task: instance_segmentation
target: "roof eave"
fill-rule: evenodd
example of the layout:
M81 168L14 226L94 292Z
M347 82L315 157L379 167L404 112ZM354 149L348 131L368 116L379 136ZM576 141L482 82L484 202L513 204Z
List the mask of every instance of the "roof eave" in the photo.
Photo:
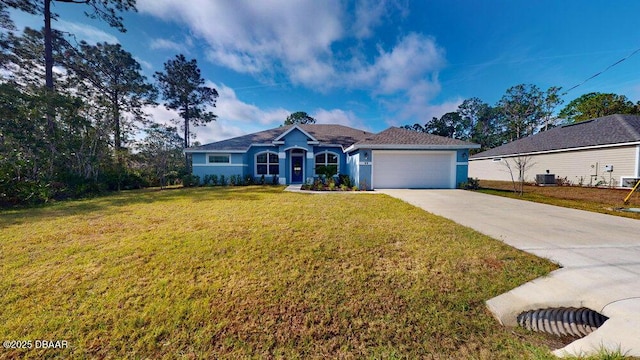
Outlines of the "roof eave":
M517 153L501 154L497 154L488 156L483 156L479 157L475 156L469 158L469 160L482 160L503 157L528 156L562 152L586 150L604 148L616 147L627 146L640 145L640 141L635 141L633 142L606 144L587 146L548 150L527 152Z
M248 150L232 149L184 149L183 152L186 153L244 153Z
M454 145L442 145L406 144L368 144L355 144L347 148L344 152L350 152L359 149L382 150L386 149L391 150L454 150L465 149L480 148L480 145L476 144Z

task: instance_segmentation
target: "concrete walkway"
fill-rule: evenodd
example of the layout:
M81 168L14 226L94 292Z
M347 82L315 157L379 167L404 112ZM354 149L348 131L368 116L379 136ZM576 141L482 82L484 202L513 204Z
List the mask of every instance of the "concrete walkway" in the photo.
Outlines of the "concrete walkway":
M621 352L631 356L640 356L640 221L631 219L553 206L460 190L382 190L381 192L405 201L434 214L445 217L525 251L558 263L563 268L553 272L548 276L534 280L488 301L487 306L501 323L508 326L517 326L516 318L522 311L552 307L587 307L610 318L601 327L589 335L553 352L559 356L570 355L579 356L591 354L602 349Z

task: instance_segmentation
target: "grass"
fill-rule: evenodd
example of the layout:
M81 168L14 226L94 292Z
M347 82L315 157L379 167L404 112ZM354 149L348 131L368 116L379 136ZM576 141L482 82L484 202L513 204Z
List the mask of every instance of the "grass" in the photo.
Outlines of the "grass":
M623 203L624 198L629 194L630 189L601 188L569 186L545 187L530 185L524 185L524 193L522 197L518 194L513 193L513 187L512 182L480 180L480 192L496 195L526 200L559 206L619 216L640 219L640 213L625 212L617 210L618 208L640 207L640 192L636 191L630 198L629 204L625 205Z
M0 358L293 358L359 358L382 359L417 358L552 358L547 346L560 346L559 341L540 334L501 327L486 310L484 301L554 269L553 264L514 249L478 233L384 195L318 194L283 193L280 187L247 187L239 188L207 188L125 192L108 197L60 203L36 208L0 212L0 340L67 340L67 349L0 350Z

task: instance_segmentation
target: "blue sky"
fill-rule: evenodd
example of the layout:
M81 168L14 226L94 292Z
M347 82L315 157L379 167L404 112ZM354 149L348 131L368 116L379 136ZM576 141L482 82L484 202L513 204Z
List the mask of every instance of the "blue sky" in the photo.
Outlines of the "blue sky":
M179 53L197 60L203 76L220 94L215 112L220 116L217 122L196 130L198 140L204 143L279 126L290 112L305 111L322 123L338 123L378 132L390 126L427 122L431 118L454 110L465 98L478 97L491 105L499 100L507 88L521 83L534 84L544 90L551 86L570 88L640 48L640 31L637 24L640 1L539 0L535 1L505 0L466 1L448 0L414 1L262 0L137 0L138 13L124 13L126 33L121 33L83 15L84 6L53 2L53 9L61 15L54 28L75 33L77 38L92 42L118 42L142 64L145 75L151 80L153 72L162 70L164 62ZM636 103L640 98L640 53L566 94L564 104L585 93L596 91L623 94ZM161 107L147 110L157 121L165 122L178 116ZM17 26L41 27L41 19L15 13Z

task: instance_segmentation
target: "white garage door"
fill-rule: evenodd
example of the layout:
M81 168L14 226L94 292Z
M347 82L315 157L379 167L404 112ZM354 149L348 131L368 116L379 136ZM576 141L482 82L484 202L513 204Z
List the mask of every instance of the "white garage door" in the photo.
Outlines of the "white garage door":
M387 188L455 188L455 163L456 159L454 151L443 152L427 151L373 151L373 187L378 189Z

